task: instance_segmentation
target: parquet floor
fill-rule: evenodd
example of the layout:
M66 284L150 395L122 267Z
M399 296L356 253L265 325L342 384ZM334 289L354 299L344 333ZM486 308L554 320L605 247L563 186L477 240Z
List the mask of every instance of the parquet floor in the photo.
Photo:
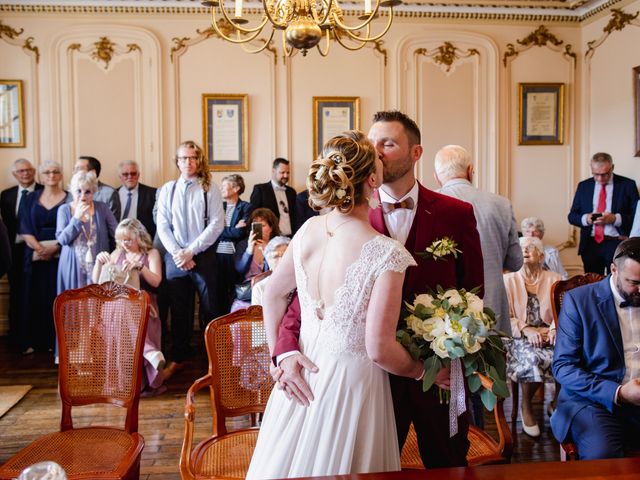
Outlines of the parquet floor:
M58 430L61 408L57 393L57 370L54 366L50 354L38 353L28 356L12 351L5 337L0 339L0 385L30 384L34 387L22 400L0 419L0 464L28 443L44 433ZM194 379L204 374L207 369L206 356L203 348L199 346L200 354L197 359L188 363L188 367L171 379L166 392L159 396L140 399L139 429L146 442L142 457L141 480L179 480L178 463L184 429L183 414L185 393ZM513 462L521 463L526 462L559 460L558 445L551 433L547 416L543 414L543 404L541 398L536 405L538 420L543 425L541 438L534 440L522 433L519 420L512 428L515 444ZM74 421L77 425L98 424L114 421L122 417L117 407L83 407L75 410ZM197 398L198 411L195 437L200 440L210 435L210 412L207 395L203 394ZM544 405L551 399L553 387L546 385ZM489 432L496 433L490 414L487 418ZM507 420L511 415L511 403L508 399L505 405Z

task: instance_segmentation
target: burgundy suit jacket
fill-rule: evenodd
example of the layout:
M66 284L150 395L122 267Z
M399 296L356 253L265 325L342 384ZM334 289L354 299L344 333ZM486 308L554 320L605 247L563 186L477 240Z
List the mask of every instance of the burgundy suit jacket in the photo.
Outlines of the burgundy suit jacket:
M415 216L405 247L413 255L417 265L407 268L403 288L403 299L411 303L416 295L435 289L439 285L446 289L452 287L470 289L484 286L483 261L479 236L472 205L463 201L431 191L419 184L418 204ZM300 323L300 305L297 295L295 295L280 325L277 342L274 351L274 357L286 352L299 349L298 342ZM462 252L457 259L451 255L442 260L422 259L416 256L416 252L422 252L436 240L446 236L454 239ZM378 232L390 236L385 224L382 208L369 210L369 221Z

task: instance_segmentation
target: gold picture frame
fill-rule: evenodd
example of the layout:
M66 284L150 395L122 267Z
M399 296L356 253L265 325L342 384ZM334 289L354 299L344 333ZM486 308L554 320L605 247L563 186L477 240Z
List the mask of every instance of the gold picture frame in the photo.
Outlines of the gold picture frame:
M26 143L25 138L25 122L24 111L23 80L0 80L0 147L5 148L16 148L25 147Z
M214 171L249 171L248 130L248 117L249 113L248 100L248 94L216 94L204 93L202 97L203 121L203 142L210 169Z
M564 83L520 83L518 95L519 101L519 120L518 141L519 145L562 145L564 141Z
M331 138L347 130L360 129L360 97L317 97L313 96L313 159L317 158L325 142Z

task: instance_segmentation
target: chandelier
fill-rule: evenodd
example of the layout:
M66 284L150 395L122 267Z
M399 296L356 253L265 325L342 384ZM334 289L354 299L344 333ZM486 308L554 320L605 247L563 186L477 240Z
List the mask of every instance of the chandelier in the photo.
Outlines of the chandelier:
M290 56L298 49L304 57L309 49L316 47L321 55L325 56L329 53L330 41L333 39L345 48L353 51L361 49L369 42L375 42L387 33L393 20L393 7L401 4L402 0L364 0L364 13L357 17L358 24L349 25L345 22L343 10L337 0L262 0L262 18L250 27L249 22L243 15L243 0L231 1L232 6L225 6L225 0L202 1L203 6L210 7L212 27L221 38L233 43L242 44L246 51L253 53L261 52L271 44L276 30L281 30L283 50L286 56ZM378 15L380 7L388 9L388 19L384 28L377 34L371 34L371 23ZM324 49L320 44L324 38Z

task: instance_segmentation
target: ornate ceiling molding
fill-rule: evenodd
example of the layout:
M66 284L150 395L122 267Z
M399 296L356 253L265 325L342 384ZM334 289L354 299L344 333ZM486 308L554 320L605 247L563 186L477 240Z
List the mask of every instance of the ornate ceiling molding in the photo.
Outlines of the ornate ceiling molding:
M8 43L15 46L20 46L28 55L29 53L35 57L36 64L39 63L40 55L38 47L33 44L35 38L31 36L24 39L19 38L25 30L21 28L17 30L5 24L0 19L0 37Z
M638 11L634 14L629 14L620 9L611 9L612 14L610 19L603 29L603 33L600 38L587 42L588 49L585 53L585 58L590 59L593 55L598 47L603 44L608 37L615 31L620 31L629 25L640 26L640 19L638 19L640 11Z
M118 46L107 37L103 36L98 41L93 43L93 47L89 47L83 48L80 43L74 43L68 46L67 51L77 51L81 53L90 54L91 58L97 62L102 62L105 64L104 69L108 70L110 64L113 58L117 55L125 55L131 52L137 51L140 52L141 48L136 43L130 43L126 45L126 48Z
M515 41L525 48L518 48L512 43L507 44L506 50L503 56L503 64L506 68L508 63L514 59L521 53L535 46L540 47L546 47L557 52L562 52L563 56L572 58L574 63L577 61L577 54L573 52L571 44L567 44L562 47L564 41L557 38L554 34L550 32L546 26L540 25L536 30L532 32L524 38Z
M439 65L446 74L450 73L455 62L461 59L468 58L475 55L480 55L480 52L474 48L467 49L466 53L458 54L462 51L454 46L452 42L447 41L438 47L430 51L425 48L419 48L414 51L414 55L422 55L433 60L437 64Z

